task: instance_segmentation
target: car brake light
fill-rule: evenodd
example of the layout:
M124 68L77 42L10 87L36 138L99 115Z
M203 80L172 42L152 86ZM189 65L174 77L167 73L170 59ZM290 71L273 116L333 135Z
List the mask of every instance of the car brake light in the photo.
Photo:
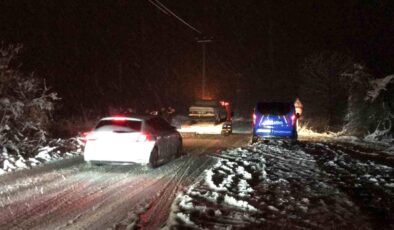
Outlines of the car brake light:
M120 121L118 122L126 121L126 117L118 116L117 117L113 117L112 120L115 121Z
M253 124L257 123L256 122L256 114L254 113L252 114L253 120Z
M135 141L139 142L144 142L149 141L151 140L151 136L150 135L145 133L141 133L137 138L138 139Z
M87 140L87 136L91 133L89 132L84 132L81 134L81 138L82 142L85 142L85 144Z
M92 133L87 133L86 137L85 138L85 142L90 141L95 141L97 139L96 135L95 135Z

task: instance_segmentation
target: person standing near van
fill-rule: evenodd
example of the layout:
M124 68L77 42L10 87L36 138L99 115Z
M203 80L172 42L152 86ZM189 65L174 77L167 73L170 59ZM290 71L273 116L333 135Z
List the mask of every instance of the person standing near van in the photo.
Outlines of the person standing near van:
M300 117L302 115L303 107L303 105L298 97L297 97L294 103L294 104L296 115L297 113Z
M297 97L294 103L295 110L295 114L296 113L298 118L297 119L296 124L297 128L298 128L300 124L299 123L302 119L301 116L303 111L303 105L298 97ZM301 118L301 120L299 119Z

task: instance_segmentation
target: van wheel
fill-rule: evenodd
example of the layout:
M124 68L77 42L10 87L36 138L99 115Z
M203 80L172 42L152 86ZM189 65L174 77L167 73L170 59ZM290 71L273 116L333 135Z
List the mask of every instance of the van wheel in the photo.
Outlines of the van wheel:
M291 139L292 144L293 144L297 143L298 139L298 133L299 132L295 131L292 136Z
M158 167L158 147L154 147L154 148L151 153L150 156L150 161L149 159L150 167L154 168Z

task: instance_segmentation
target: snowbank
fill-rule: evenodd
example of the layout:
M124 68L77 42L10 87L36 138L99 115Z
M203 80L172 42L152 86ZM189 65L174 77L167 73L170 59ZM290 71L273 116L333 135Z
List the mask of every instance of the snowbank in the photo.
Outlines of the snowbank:
M71 157L82 154L83 143L80 139L76 138L69 139L55 139L49 142L48 146L40 148L34 156L26 159L20 154L17 152L10 153L4 145L0 150L0 175L5 173L23 169L31 168L40 165L44 163Z
M323 143L308 142L304 145L294 145L287 141L278 140L265 143L260 143L223 151L215 156L217 163L211 168L206 170L201 180L197 182L178 195L172 206L171 212L167 224L167 229L244 229L248 228L255 229L323 229L328 226L348 226L352 229L362 225L366 229L371 229L368 220L346 191L378 191L371 195L372 200L363 200L362 204L369 207L375 206L381 208L382 204L390 205L394 191L394 179L390 177L394 171L392 167L377 164L370 161L364 162L350 158L341 147L337 150L330 145ZM351 177L353 181L339 181ZM375 204L377 198L382 202Z

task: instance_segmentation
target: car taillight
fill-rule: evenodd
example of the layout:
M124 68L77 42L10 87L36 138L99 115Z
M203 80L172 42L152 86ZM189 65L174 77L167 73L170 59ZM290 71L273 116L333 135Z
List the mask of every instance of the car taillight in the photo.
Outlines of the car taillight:
M139 135L136 140L138 142L144 142L152 140L151 135L146 133L143 133L139 134Z
M90 141L95 141L97 139L96 135L95 135L92 133L87 133L85 138L85 142Z
M87 136L91 133L89 132L84 132L81 134L81 138L82 142L85 142L85 144L87 140Z
M116 116L112 118L112 121L119 122L123 122L127 120L126 117L120 116Z

